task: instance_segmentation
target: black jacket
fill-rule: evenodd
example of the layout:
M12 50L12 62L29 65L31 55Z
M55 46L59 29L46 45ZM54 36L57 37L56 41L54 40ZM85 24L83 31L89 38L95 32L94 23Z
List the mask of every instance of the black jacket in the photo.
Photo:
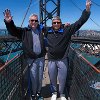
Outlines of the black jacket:
M67 26L63 28L62 28L55 32L52 27L47 30L47 35L46 33L48 44L48 59L51 60L57 60L62 59L66 57L67 57L67 50L69 43L71 39L71 37L78 29L79 31L79 29L88 19L90 15L90 12L87 12L85 9L82 14L82 15L79 20L69 26Z
M11 35L17 37L17 38L22 40L23 50L26 58L36 59L37 58L44 57L45 55L46 49L45 51L44 40L44 36L42 32L42 30L40 26L39 24L37 28L38 29L40 33L39 36L41 47L41 54L37 55L33 52L33 38L31 29L28 27L24 28L18 27L16 27L13 21L13 20L9 23L8 23L4 20L5 23L8 31Z

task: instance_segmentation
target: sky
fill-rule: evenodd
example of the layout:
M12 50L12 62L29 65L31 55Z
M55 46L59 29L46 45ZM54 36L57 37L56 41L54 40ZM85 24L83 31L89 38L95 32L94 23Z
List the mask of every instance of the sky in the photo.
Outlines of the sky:
M8 8L9 9L11 10L11 13L13 17L14 22L16 26L21 26L23 19L27 10L28 6L30 2L30 0L0 0L0 29L5 29L6 27L4 23L4 18L3 14L4 10ZM65 22L73 23L79 19L81 15L83 10L85 9L86 5L86 0L59 0L61 1L60 10L60 16L62 20L62 23L67 23ZM91 8L91 14L89 20L80 28L83 30L100 30L100 0L92 0L93 2ZM39 0L32 0L32 3L29 10L27 15L23 24L23 27L27 27L28 25L28 21L30 14L35 13L35 14L39 15ZM52 2L48 2L47 6L47 10L50 12L55 8L54 4ZM47 24L50 26L51 25L51 21L47 21L49 22ZM75 4L75 5L72 3L73 1ZM58 0L54 0L52 1L56 1ZM75 6L76 4L77 6L77 7ZM79 10L80 7L81 10ZM77 8L78 6L79 8Z

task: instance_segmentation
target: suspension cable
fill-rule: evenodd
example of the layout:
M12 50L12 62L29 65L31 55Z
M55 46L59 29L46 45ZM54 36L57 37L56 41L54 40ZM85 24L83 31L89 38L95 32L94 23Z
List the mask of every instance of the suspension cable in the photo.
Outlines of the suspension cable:
M25 20L26 16L27 15L29 10L32 3L32 0L30 0L30 2L26 12L21 25L21 28Z
M92 0L92 4L93 3L96 5L100 7L100 4L98 4Z
M72 1L74 0L70 0L74 6L80 10L81 12L82 10L82 9L78 7L78 5L74 2ZM96 25L100 28L100 25L98 24L90 17L90 20Z

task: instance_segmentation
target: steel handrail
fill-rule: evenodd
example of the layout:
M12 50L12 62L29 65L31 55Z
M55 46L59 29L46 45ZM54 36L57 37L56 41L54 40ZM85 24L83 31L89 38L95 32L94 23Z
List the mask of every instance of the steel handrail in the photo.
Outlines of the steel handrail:
M80 55L79 55L81 59L83 59L87 64L91 66L91 67L95 72L100 73L100 70L97 68L87 60L84 56ZM73 50L75 49L71 47L72 51ZM76 53L77 53L77 52L76 51Z
M2 71L6 66L7 65L13 61L14 59L19 57L20 55L18 53L17 55L12 58L12 59L7 62L2 66L0 67L0 71Z

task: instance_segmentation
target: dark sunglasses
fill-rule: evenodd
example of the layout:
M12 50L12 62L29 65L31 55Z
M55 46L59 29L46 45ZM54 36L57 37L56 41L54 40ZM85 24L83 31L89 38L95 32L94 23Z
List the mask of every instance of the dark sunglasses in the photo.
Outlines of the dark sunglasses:
M29 20L32 22L38 22L38 20Z
M61 24L61 22L53 22L53 24Z

